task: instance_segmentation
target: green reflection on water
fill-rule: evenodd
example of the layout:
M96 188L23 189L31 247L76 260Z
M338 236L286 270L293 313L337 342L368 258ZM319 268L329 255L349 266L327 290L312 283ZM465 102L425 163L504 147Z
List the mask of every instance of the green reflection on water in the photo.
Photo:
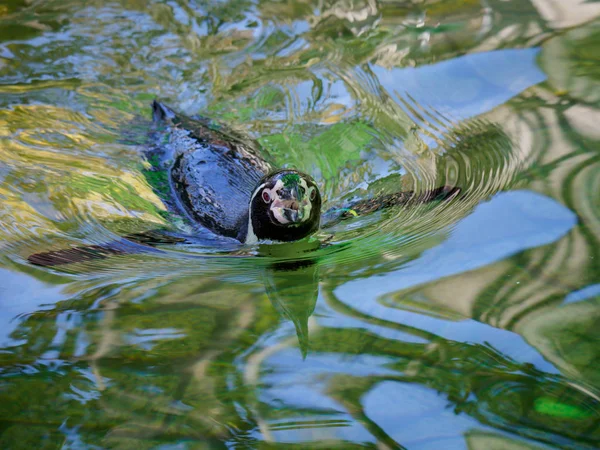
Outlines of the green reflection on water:
M0 448L155 448L169 445L189 448L598 448L600 399L598 308L600 209L597 54L600 6L569 1L560 9L550 2L240 2L200 3L123 0L115 2L3 2L0 11ZM293 166L311 173L321 184L327 207L343 207L345 201L405 190L424 190L448 184L462 187L461 199L386 211L341 222L303 243L246 250L162 241L154 251L138 247L125 254L52 268L35 267L26 262L31 253L118 241L122 236L165 228L190 232L164 205L164 179L144 157L150 124L150 101L157 95L188 114L203 113L259 140L266 157L277 166ZM515 213L512 224L494 216L498 191L533 191L555 201L553 211L575 212L578 222L563 233L553 231L564 222L536 201L521 205L538 228L524 232L525 218ZM486 230L492 238L482 247L452 248L458 232L484 205L488 207L487 230L473 229L473 241ZM446 255L444 268L428 255L440 248L452 249L455 260ZM415 276L414 266L435 275L424 281ZM506 257L502 247L519 249ZM529 245L542 235L545 245Z

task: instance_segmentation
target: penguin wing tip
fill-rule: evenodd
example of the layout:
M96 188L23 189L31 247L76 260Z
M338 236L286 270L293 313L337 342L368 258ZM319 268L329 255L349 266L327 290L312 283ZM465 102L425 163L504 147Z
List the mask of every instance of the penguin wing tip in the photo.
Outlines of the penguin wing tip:
M33 265L38 266L46 267L51 266L53 265L51 261L47 259L43 253L39 253L41 254L33 254L28 256L27 258L27 262Z
M167 116L167 111L164 105L156 98L152 101L152 105L153 119L155 122L164 121Z

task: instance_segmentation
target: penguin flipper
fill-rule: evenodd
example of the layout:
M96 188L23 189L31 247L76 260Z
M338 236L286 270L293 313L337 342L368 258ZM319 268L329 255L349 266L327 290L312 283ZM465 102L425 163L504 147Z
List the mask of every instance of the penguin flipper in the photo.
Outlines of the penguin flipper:
M458 196L461 192L461 188L453 186L443 186L425 192L417 193L413 191L409 191L380 195L369 199L361 200L351 203L342 208L333 208L324 213L323 215L321 228L325 229L349 218L361 216L392 207L407 207L427 203L434 201L445 200Z
M28 256L27 261L32 264L37 266L48 267L71 264L104 259L109 257L144 253L161 252L154 247L161 244L168 244L185 242L184 238L164 234L159 231L150 231L140 233L130 234L125 236L121 239L105 243L83 246L79 246L70 248L37 253Z
M152 108L153 120L156 124L167 120L172 120L176 118L176 113L169 107L163 103L156 99L152 103Z

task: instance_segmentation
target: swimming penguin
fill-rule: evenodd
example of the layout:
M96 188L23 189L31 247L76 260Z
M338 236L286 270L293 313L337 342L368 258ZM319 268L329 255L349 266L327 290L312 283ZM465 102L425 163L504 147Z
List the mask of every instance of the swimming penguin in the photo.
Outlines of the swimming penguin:
M200 121L178 114L162 103L156 101L152 104L154 121L168 138L167 150L163 149L163 160L168 165L171 190L179 205L189 218L217 234L237 239L243 243L250 244L264 240L284 242L299 240L315 232L319 227L321 212L321 196L317 184L309 175L293 169L275 170L260 156L257 144L251 139L241 138L223 127L219 130Z
M168 173L167 193L162 193L161 197L169 209L219 236L235 239L243 244L253 244L261 241L282 242L297 241L315 233L320 225L331 226L340 221L395 206L401 206L450 198L460 193L460 188L445 186L418 194L411 192L399 192L356 201L339 208L333 208L321 215L322 198L315 180L307 174L293 169L274 169L261 155L258 143L227 128L202 118L192 118L178 113L156 99L152 105L156 144L147 151L147 159L152 160L156 170ZM186 242L186 238L159 230L126 235L119 241L34 254L27 258L30 263L43 266L52 266L105 258L109 256L142 252L146 248L164 244Z

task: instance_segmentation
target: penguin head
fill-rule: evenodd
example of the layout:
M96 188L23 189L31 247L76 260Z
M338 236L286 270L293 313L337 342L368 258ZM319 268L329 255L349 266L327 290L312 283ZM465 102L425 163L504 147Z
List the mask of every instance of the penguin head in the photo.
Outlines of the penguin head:
M249 208L249 219L246 243L253 243L259 240L285 241L293 241L301 239L315 232L319 226L321 211L321 197L318 187L313 179L307 174L294 170L281 170L269 174L261 180L252 195Z

